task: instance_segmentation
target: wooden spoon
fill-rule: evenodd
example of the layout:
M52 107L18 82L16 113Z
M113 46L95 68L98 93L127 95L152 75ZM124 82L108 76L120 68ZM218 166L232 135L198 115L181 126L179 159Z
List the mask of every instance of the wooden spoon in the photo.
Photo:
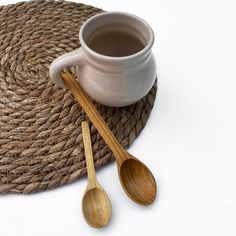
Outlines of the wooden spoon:
M88 184L82 200L82 207L84 216L87 223L93 227L99 228L107 225L110 219L111 212L111 208L109 199L106 193L98 182L95 173L92 150L90 134L88 122L82 122L82 130L83 138L87 169L88 177Z
M130 154L125 150L117 140L101 116L93 104L88 96L77 82L74 76L70 73L63 73L62 77L66 86L71 90L74 96L85 111L90 119L106 143L112 151L116 159L117 163L119 177L122 185L125 191L130 198L136 202L142 205L149 205L155 200L157 189L155 180L151 172L146 165Z

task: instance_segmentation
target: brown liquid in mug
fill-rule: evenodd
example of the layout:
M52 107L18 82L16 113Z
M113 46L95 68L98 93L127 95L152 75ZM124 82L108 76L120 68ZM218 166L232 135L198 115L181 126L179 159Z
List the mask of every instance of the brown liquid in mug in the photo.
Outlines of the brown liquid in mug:
M100 54L102 54L108 56L117 57L128 56L136 53L143 49L144 47L143 43L136 37L130 34L125 32L115 31L110 31L95 36L91 38L88 43L88 46L93 50Z

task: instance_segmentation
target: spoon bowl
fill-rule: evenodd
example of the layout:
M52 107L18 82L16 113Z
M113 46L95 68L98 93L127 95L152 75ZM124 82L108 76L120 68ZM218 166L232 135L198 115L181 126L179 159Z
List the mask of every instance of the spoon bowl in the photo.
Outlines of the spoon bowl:
M128 154L130 157L130 159L125 160L118 169L121 183L125 191L130 198L139 204L144 205L149 205L155 200L156 196L156 183L154 178L150 170L147 168L145 164Z
M99 228L104 226L107 225L110 219L111 212L110 207L110 202L108 197L105 191L99 188L94 187L85 192L82 203L82 208L85 219L87 223L93 227Z

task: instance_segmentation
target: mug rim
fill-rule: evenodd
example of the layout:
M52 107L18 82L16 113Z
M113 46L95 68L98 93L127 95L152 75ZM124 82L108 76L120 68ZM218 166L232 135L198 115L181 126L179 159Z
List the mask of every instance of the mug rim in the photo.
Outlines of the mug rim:
M126 60L128 60L133 59L140 56L145 54L149 51L150 51L154 43L154 33L152 29L148 23L146 21L139 17L133 14L127 12L115 11L111 11L107 12L103 12L93 16L84 22L80 30L79 35L80 42L81 46L93 56L94 56L100 59L112 61L111 60L115 61ZM84 30L85 30L87 25L92 22L105 15L114 15L112 14L116 14L128 16L135 19L136 20L141 22L147 29L149 33L150 37L148 42L144 47L144 48L137 52L133 54L125 56L115 57L102 54L99 53L93 50L88 46L83 37Z

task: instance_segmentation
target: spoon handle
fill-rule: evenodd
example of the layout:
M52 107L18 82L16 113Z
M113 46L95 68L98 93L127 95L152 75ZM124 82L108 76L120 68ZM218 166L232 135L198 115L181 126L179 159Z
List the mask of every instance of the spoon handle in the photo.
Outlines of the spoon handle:
M119 165L121 164L123 160L127 157L126 152L121 145L117 140L99 113L96 108L93 104L88 96L77 82L74 76L70 73L62 73L62 77L66 85L72 92L74 96L85 111L87 114L89 118L96 128L106 143L112 151Z
M94 165L94 163L92 151L91 138L90 133L89 126L88 122L84 121L83 123L82 121L82 133L83 137L84 149L85 153L87 170L88 178L88 183L93 186L95 186L97 182Z

